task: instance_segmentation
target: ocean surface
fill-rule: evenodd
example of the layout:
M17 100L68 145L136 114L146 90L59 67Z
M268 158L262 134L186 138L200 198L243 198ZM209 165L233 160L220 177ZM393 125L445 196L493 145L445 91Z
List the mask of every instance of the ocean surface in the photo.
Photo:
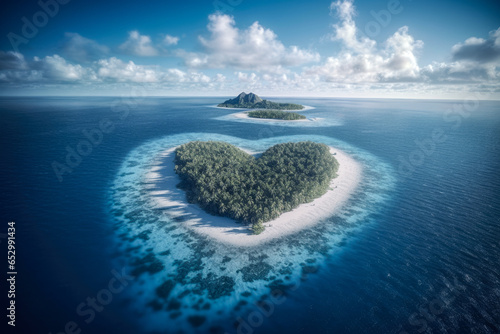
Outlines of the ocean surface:
M500 333L500 102L367 99L272 99L312 106L303 114L316 121L292 126L234 119L228 115L235 111L213 108L225 98L129 98L89 97L0 98L2 159L0 163L1 207L0 246L7 253L7 222L16 221L16 333L35 333L163 333ZM156 210L145 197L143 176L159 151L192 140L225 140L246 149L262 150L279 142L309 140L334 145L350 154L363 165L364 177L358 190L343 211L311 229L264 246L248 249L221 245L186 230L165 211Z

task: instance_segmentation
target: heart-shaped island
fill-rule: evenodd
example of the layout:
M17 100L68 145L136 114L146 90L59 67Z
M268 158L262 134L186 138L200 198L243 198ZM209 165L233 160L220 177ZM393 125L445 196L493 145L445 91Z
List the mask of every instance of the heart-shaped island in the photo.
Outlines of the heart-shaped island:
M342 150L312 141L278 143L262 151L245 151L226 142L209 140L187 142L165 149L152 158L152 162L142 182L147 195L151 199L154 209L162 211L196 233L206 236L223 243L238 246L255 246L308 228L337 214L356 189L361 179L362 167L358 162ZM254 146L249 140L248 147Z
M311 142L285 143L272 146L257 158L228 143L213 141L196 141L182 145L175 150L175 170L182 180L178 187L186 191L188 202L197 204L206 211L212 214L228 217L251 225L255 234L260 234L264 229L263 223L276 218L285 212L290 211L303 203L307 203L325 194L338 169L338 163L331 153L327 145Z

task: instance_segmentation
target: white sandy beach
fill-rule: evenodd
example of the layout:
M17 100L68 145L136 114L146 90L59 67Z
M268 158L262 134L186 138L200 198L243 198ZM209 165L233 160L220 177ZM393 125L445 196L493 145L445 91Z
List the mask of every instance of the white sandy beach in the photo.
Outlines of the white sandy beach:
M210 215L196 205L188 203L184 192L175 186L181 181L174 169L175 147L162 152L157 156L151 170L146 174L144 182L155 207L159 209L165 208L167 215L186 219L182 223L196 232L210 237L220 242L245 247L258 245L276 238L282 237L312 226L337 213L353 193L359 184L362 174L362 166L343 151L330 147L331 154L335 153L335 157L339 163L338 175L331 183L331 189L321 197L309 203L303 204L291 211L283 214L276 219L265 223L266 228L264 232L259 235L253 235L249 227L228 218Z

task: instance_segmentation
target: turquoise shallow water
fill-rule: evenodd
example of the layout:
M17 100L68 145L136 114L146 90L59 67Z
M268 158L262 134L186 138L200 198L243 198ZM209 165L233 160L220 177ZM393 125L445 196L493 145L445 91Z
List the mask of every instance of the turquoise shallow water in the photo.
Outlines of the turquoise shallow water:
M186 332L269 333L498 333L500 325L500 198L500 103L480 100L473 108L460 101L353 99L275 99L316 107L309 111L330 125L314 127L271 125L220 120L232 112L209 107L219 103L221 98L147 98L132 102L119 98L4 98L0 99L2 158L0 162L1 217L4 222L16 220L18 274L16 299L20 317L19 330L28 333L59 333L70 320L86 333L175 333L178 328ZM332 144L350 153L365 166L367 173L359 192L355 194L343 212L309 231L252 251L223 246L187 233L167 216L148 207L139 179L156 151L190 139L222 138L245 148L263 148L284 140L310 139ZM65 163L68 148L76 149L86 137L84 132L97 128L102 120L110 120L115 126L60 182L51 166L54 161ZM91 319L78 313L78 306L107 289L117 270L136 276ZM441 131L443 139L429 144L435 131ZM466 106L471 113L461 116L454 111ZM284 296L270 297L271 288L284 292Z
M204 133L188 133L171 136L148 142L132 151L125 160L114 183L111 195L112 214L119 220L118 229L120 247L133 264L132 272L136 273L143 285L129 292L142 297L135 297L132 306L136 312L142 315L145 327L158 330L165 326L187 330L193 329L194 318L203 323L194 325L197 330L206 331L211 327L227 327L227 319L237 319L251 313L258 303L265 305L264 310L275 302L272 296L285 294L288 289L295 290L309 273L318 271L327 256L335 253L351 233L369 223L371 213L384 205L389 198L395 182L395 171L387 164L369 153L329 137L308 135L276 137L253 141L224 135ZM156 210L148 205L143 178L155 160L155 155L164 150L193 140L215 140L228 142L242 148L254 151L262 151L275 144L294 141L315 141L339 148L350 154L363 165L365 175L357 193L342 212L315 227L261 246L246 248L240 248L223 245L185 229L174 219L168 217L168 210ZM150 314L144 314L148 308ZM230 330L232 325L225 329Z

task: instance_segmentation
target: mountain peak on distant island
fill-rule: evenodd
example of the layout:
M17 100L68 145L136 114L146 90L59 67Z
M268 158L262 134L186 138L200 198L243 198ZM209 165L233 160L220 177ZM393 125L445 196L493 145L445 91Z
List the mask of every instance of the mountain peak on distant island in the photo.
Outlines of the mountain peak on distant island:
M257 95L253 93L246 94L244 91L235 98L227 100L223 103L219 104L218 107L233 108L264 109L289 110L300 110L304 108L302 105L286 103L277 103L262 99Z
M253 104L258 103L263 101L260 97L253 93L246 94L245 92L241 92L236 98L228 100L224 103L239 105L237 104Z

